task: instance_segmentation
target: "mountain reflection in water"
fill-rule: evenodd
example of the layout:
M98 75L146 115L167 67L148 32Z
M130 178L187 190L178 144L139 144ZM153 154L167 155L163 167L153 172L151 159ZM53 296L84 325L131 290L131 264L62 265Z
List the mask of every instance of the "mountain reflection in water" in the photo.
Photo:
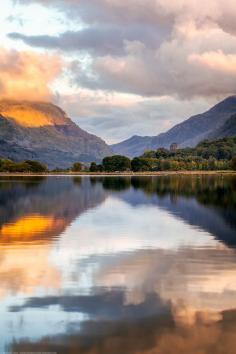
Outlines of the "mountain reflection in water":
M0 300L1 322L0 352L17 352L100 353L105 354L152 353L202 353L235 353L236 301L236 178L232 176L172 176L168 177L13 177L0 179Z

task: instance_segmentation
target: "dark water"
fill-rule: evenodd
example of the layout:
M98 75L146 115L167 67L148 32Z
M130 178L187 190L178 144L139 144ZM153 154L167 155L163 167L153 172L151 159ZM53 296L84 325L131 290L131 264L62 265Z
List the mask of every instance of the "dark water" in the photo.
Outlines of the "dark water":
M27 352L123 354L135 353L142 354L236 354L236 177L182 176L178 177L144 177L104 178L96 177L0 178L0 352Z

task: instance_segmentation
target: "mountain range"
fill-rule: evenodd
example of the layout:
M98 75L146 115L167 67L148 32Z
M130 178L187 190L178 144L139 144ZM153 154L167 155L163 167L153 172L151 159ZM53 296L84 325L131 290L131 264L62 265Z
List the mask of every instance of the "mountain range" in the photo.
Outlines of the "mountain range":
M52 103L4 100L0 101L0 158L8 158L17 161L27 160L28 159L37 160L46 164L50 168L66 168L71 166L75 162L84 162L101 161L103 157L115 154L125 155L131 157L142 155L147 150L152 150L162 147L169 148L172 143L176 143L180 147L193 147L201 141L205 139L216 139L236 135L236 96L230 96L216 105L206 112L194 116L175 126L166 132L155 136L134 136L120 143L109 146L100 138L83 130L70 119L62 109Z
M18 161L29 159L37 160L46 164L51 168L61 167L65 168L70 166L75 162L79 161L84 162L99 161L104 157L111 154L111 150L107 144L101 139L94 135L90 134L83 130L70 119L63 110L52 103L2 100L0 103L0 157L8 158Z
M169 148L172 143L176 143L180 147L194 147L200 142L205 139L214 139L236 135L236 96L230 96L219 103L206 112L204 113L193 116L181 123L176 125L165 133L162 133L156 136L134 136L117 144L110 145L114 154L118 154L125 155L129 157L140 156L147 150L154 150L161 147Z

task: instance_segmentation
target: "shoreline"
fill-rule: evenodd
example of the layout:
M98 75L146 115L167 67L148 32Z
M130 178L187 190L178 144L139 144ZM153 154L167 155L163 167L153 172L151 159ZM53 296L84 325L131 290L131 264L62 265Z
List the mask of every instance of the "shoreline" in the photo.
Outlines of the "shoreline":
M72 172L64 173L66 172L58 173L49 172L47 173L0 173L0 177L29 177L33 176L35 177L39 176L41 177L68 176L74 177L79 176L84 177L88 176L99 177L121 177L144 176L142 177L149 176L168 176L175 175L173 176L182 175L223 175L221 176L230 175L236 175L236 171L231 170L213 171L183 171L166 171L144 172L114 172L94 172L96 173L90 172Z

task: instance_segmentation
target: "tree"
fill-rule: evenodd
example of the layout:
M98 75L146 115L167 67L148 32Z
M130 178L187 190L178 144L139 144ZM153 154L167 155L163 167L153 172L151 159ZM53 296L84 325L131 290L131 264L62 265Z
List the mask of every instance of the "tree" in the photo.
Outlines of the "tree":
M131 165L132 171L136 172L141 171L150 171L152 166L151 165L151 164L147 159L143 158L136 157L131 161Z
M18 172L31 172L36 173L47 172L47 170L48 170L46 165L44 165L37 161L28 160L19 162L12 161L8 159L4 159L0 160L0 171L3 172L17 173Z
M100 164L98 165L94 162L92 162L89 169L90 172L102 172L103 170L103 166Z
M48 170L47 166L37 161L30 160L26 160L25 163L29 166L29 170L30 172L39 173L47 172Z
M25 162L13 162L9 165L8 166L8 171L11 172L31 172L30 170L30 166Z
M217 166L216 161L216 159L215 158L211 158L210 160L209 158L208 165L208 169L211 170L216 170L216 164Z
M170 169L174 171L176 171L180 170L180 166L179 161L173 160L171 160L170 163Z
M119 171L119 172L131 170L131 163L130 159L124 156L120 155L115 155L113 156L105 157L103 160L103 166L105 171L110 172L114 172Z
M233 170L236 170L236 156L234 156L231 161L230 165Z
M99 172L103 172L104 170L103 166L104 165L101 164L97 165L97 171Z
M146 150L142 156L144 158L155 158L156 156L156 151L150 150Z
M77 162L73 164L72 169L73 172L80 172L82 169L82 164L79 162Z
M171 168L170 160L168 159L163 159L161 160L160 161L160 170L164 171L172 169Z
M90 166L90 167L89 171L92 172L97 172L98 171L98 167L96 163L94 162L92 162Z
M171 154L172 153L168 150L164 148L160 148L158 149L157 149L156 153L156 157L157 159L162 158L168 158Z
M0 166L0 171L3 172L10 172L11 167L12 168L13 163L14 162L8 159L1 159Z

